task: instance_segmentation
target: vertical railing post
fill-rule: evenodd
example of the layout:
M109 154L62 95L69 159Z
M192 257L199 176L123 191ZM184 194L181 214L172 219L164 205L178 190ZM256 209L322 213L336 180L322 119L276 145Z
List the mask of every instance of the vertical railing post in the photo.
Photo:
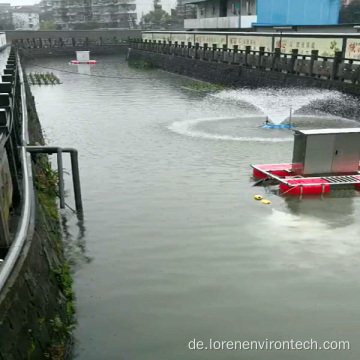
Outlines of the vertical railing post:
M197 59L198 59L198 55L199 43L195 43L195 51L194 58Z
M208 48L208 44L206 43L204 43L203 48L203 60L207 61L205 60L207 60L206 55Z
M225 55L227 52L227 45L225 44L223 44L222 48L221 61L224 62L225 62Z
M212 47L212 57L211 61L215 61L215 54L217 50L217 44L213 44Z
M259 56L258 67L261 68L262 68L263 60L263 59L265 55L265 47L259 47Z
M332 80L334 80L338 78L338 76L337 76L340 64L341 64L343 55L342 56L342 51L336 51L335 54L333 66L331 77Z
M298 49L293 49L292 52L290 63L288 71L290 73L294 73L295 71L295 67L296 61L298 57L299 51Z
M233 48L233 54L232 63L235 63L236 58L238 51L238 45L234 45Z
M317 59L318 61L318 57L319 51L317 50L312 50L311 55L309 70L309 76L314 76L314 64Z
M60 207L62 209L66 208L65 207L64 181L63 170L62 151L61 147L60 149L59 147L57 150L57 156L58 176L58 185L59 189Z
M187 51L187 56L185 57L190 57L191 50L192 46L192 43L190 42L188 42Z
M73 151L70 153L71 159L72 172L73 180L74 192L76 208L77 211L81 211L83 210L82 201L81 191L80 180L79 168L78 161L78 155L77 151Z
M276 67L277 62L278 58L279 60L281 55L281 50L280 48L276 48L274 52L273 62L272 63L271 70L274 71Z
M245 66L249 66L248 60L251 50L251 46L246 46L245 51Z

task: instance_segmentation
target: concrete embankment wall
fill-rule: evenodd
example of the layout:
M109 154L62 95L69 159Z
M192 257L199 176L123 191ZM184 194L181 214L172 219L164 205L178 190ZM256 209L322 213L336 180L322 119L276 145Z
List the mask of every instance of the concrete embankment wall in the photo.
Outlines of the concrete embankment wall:
M224 85L230 87L247 87L251 88L268 87L312 87L322 89L337 90L346 93L360 96L360 86L356 84L342 82L337 80L323 79L307 76L301 76L294 74L275 71L270 71L214 61L203 61L192 58L152 52L140 50L132 48L129 53L128 57L129 63L134 63L145 62L150 66L213 83Z
M23 39L33 39L33 38L37 39L41 38L46 39L73 38L77 39L82 38L82 39L87 37L93 39L98 39L101 37L104 39L111 39L115 37L119 39L137 38L141 38L141 30L92 30L52 31L18 31L6 31L6 35L8 43L14 40Z
M64 359L67 349L71 323L73 314L71 284L71 279L68 274L68 269L64 264L63 249L61 231L55 199L54 186L54 179L47 161L47 157L41 156L33 163L33 170L36 192L36 213L35 228L32 240L27 242L21 256L17 262L11 276L0 295L0 360L15 360L32 359L36 360L51 359ZM36 112L34 100L26 84L28 107L30 140L32 144L44 142L40 124Z

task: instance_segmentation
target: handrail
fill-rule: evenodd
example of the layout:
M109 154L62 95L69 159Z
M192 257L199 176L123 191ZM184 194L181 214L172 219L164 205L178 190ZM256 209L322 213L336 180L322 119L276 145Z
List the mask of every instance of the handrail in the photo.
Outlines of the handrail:
M1 292L13 269L24 247L24 245L28 237L29 232L32 231L34 215L33 206L33 185L31 163L31 159L30 154L27 153L26 146L28 143L29 138L28 129L28 120L26 96L25 90L24 77L19 56L17 53L17 60L19 75L21 93L22 111L22 135L21 139L22 143L20 149L20 157L21 161L23 178L22 177L23 189L23 199L20 222L18 226L14 240L8 252L0 269L0 292Z

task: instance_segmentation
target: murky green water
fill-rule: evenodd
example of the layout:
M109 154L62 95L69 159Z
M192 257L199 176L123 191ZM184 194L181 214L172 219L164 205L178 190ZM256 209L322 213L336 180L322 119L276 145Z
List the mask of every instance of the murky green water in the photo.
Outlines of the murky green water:
M323 199L285 199L263 189L252 187L250 164L288 162L292 154L292 132L259 129L264 117L259 110L237 97L200 95L181 88L188 79L154 70L148 71L132 69L120 57L97 57L98 64L90 69L67 65L70 59L44 59L36 61L37 65L74 72L70 73L54 71L61 79L62 85L50 87L33 86L38 112L49 143L79 149L85 215L84 228L77 229L77 219L68 209L64 215L68 233L68 252L74 265L78 315L76 359L86 360L113 359L147 360L222 359L265 359L269 360L318 359L360 359L358 339L360 334L359 232L360 198L353 191L344 191ZM349 340L352 346L351 352L325 351L190 351L187 343L195 338L199 340L298 340ZM355 126L352 122L336 119L299 116L294 119L295 125L306 127L334 127ZM270 206L263 206L252 197L259 193L272 202ZM30 65L28 71L47 71ZM67 204L74 206L70 190Z

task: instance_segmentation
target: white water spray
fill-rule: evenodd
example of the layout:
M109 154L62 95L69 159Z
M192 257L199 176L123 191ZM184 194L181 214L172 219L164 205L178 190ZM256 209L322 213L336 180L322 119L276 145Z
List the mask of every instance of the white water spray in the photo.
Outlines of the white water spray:
M225 120L229 120L229 117L214 117L212 118L206 118L196 119L184 121L178 121L171 124L168 128L172 131L178 134L196 138L200 138L212 140L234 141L249 142L288 142L294 139L291 137L277 138L265 137L243 136L238 136L218 134L213 134L209 133L196 129L197 125L204 122L209 122Z
M259 89L255 90L251 89L238 89L240 90L221 91L223 92L211 95L217 98L230 101L236 101L249 103L263 112L273 123L277 125L289 118L289 111L293 114L298 110L316 101L340 97L340 93L326 90L302 89Z

